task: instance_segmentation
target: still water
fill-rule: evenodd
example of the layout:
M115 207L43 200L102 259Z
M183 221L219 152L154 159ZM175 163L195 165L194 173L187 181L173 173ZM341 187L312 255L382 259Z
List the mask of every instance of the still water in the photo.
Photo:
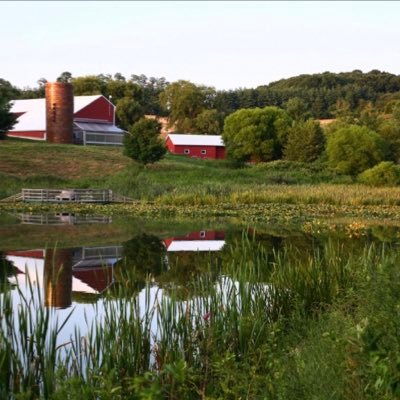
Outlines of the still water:
M109 296L118 302L118 288L125 285L129 275L130 295L136 297L142 314L148 309L148 303L155 304L165 295L188 300L192 295L190 282L206 272L215 274L215 280L222 277L228 279L226 266L231 265L243 248L240 243L247 241L248 260L263 255L266 270L279 252L289 253L292 257L307 259L317 248L322 250L328 242L341 246L343 256L362 250L366 244L398 246L400 229L395 226L366 225L358 223L346 223L341 226L332 222L309 224L301 226L267 226L260 223L255 226L242 225L240 221L224 220L162 220L115 218L107 216L86 216L63 213L42 215L26 214L0 216L0 277L3 290L11 291L15 313L20 306L28 307L39 304L43 307L50 308L59 324L67 321L58 338L59 344L67 343L77 327L83 336L92 323L101 322L105 314L103 298ZM150 290L144 289L150 281ZM154 314L154 331L157 318Z

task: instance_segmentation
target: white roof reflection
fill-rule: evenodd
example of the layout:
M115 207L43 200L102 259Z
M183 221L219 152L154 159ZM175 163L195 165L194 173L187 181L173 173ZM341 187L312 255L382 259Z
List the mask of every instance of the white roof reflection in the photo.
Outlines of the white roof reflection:
M188 241L182 240L184 241L172 241L170 245L168 246L167 250L168 252L187 251L221 251L225 244L225 240L198 240Z

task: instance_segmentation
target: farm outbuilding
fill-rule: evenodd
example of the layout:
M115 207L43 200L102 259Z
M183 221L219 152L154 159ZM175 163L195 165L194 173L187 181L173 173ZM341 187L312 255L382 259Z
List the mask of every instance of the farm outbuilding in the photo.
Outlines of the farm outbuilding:
M62 120L62 111L61 106L48 100L46 105L46 99L13 100L12 105L11 112L17 116L17 121L12 130L7 133L8 136L12 137L60 143L93 144L106 145L122 145L124 131L115 125L115 107L108 99L101 95L94 95L90 96L73 96L73 106L72 127L70 135L66 138L61 136L54 138L50 131L51 127L50 122Z
M169 134L166 141L166 146L171 153L176 154L186 155L190 157L196 157L206 159L206 158L215 159L221 159L225 158L225 147L221 135L209 135L175 134Z

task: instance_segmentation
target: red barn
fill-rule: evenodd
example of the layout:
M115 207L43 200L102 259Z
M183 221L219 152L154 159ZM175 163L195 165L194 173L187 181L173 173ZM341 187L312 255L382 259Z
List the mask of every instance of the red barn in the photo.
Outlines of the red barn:
M115 106L107 99L101 95L95 95L91 96L74 96L74 142L78 144L110 144L121 145L124 132L115 125ZM20 138L46 141L46 99L30 99L28 100L14 100L10 112L17 116L17 122L11 131L7 133L8 136Z
M217 159L221 159L225 158L225 147L221 135L201 135L179 134L169 134L166 141L166 146L171 153L185 155L192 157Z

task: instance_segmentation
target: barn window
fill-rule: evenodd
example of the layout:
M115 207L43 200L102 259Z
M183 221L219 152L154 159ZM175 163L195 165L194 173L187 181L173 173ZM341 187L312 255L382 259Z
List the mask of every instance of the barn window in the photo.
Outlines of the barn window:
M205 150L201 150L201 154L205 155L206 153L207 155L207 151Z
M190 149L184 149L184 154L190 154Z

